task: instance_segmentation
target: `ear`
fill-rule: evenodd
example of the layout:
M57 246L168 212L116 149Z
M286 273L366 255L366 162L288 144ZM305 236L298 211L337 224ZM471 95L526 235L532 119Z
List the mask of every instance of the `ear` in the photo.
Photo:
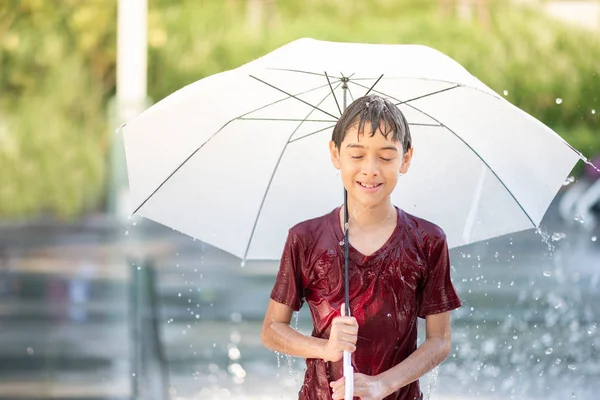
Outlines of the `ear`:
M337 170L341 169L340 156L340 152L336 145L334 141L330 141L329 146L330 151L330 155L332 163Z
M402 174L406 174L408 172L411 162L413 155L414 147L411 147L404 155L401 167L399 172Z

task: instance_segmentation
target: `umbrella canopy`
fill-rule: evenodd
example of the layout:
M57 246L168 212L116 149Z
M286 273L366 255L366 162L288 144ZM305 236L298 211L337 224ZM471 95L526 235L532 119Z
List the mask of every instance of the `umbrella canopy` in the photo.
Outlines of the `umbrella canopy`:
M153 106L123 127L132 205L135 212L245 259L279 259L289 227L303 220L327 213L342 201L343 186L330 161L328 148L331 132L342 111L344 96L348 102L368 92L386 96L398 105L409 122L415 151L410 172L400 180L392 196L393 202L406 211L439 224L447 234L450 248L538 226L548 207L578 159L583 158L556 133L491 90L452 59L429 47L413 45L382 45L339 43L300 39L239 68L202 79L178 91Z

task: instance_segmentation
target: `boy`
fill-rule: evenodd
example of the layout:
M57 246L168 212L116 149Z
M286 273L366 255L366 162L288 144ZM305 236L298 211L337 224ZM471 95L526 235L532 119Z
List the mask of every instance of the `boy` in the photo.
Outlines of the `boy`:
M290 230L283 253L279 270L264 321L261 335L264 345L275 351L306 358L307 370L298 398L305 400L344 399L344 384L342 365L343 350L351 351L355 375L355 396L364 400L407 400L422 399L418 379L446 359L450 351L450 310L460 307L461 303L450 280L450 269L447 243L444 231L432 223L409 214L394 206L390 198L400 175L408 171L413 153L408 123L399 109L389 101L379 96L369 95L356 100L347 108L333 130L330 151L333 164L340 172L343 183L348 193L350 255L349 260L350 316L344 316L344 241L343 206L326 215L300 223ZM314 325L312 336L304 336L289 326L293 311L298 311L305 300L309 305ZM426 318L426 340L417 350L417 317Z

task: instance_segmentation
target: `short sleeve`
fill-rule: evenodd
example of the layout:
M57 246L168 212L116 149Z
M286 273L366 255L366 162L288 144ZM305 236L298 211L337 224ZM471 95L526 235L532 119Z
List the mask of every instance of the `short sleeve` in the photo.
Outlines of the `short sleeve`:
M424 318L428 315L437 314L459 308L462 304L456 292L450 277L450 261L446 235L442 232L441 236L429 238L431 242L428 247L427 256L427 270L422 288L422 298L418 316Z
M275 301L287 305L295 311L299 311L304 301L304 295L302 275L302 244L298 235L290 231L285 244L280 263L280 267L270 297Z

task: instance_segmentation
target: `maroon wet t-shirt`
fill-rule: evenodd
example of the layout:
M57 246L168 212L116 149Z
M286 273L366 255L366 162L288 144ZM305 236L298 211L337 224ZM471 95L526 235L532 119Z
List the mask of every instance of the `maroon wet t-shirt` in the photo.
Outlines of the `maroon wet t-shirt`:
M417 349L417 318L447 311L460 307L461 303L450 280L450 265L445 232L435 224L411 215L397 208L398 224L386 243L372 255L366 256L350 246L349 278L351 312L359 324L357 349L352 356L355 371L369 375L377 375L400 363ZM298 311L304 302L308 303L315 327L311 336L328 339L332 320L340 314L340 307L344 300L343 272L344 260L343 234L339 221L339 207L329 214L300 223L289 231L276 281L271 294L272 299ZM299 400L321 400L332 398L329 383L343 376L342 361L327 363L320 359L306 359L307 369L304 382L299 393ZM387 397L386 400L412 400L421 398L420 384L416 381Z

